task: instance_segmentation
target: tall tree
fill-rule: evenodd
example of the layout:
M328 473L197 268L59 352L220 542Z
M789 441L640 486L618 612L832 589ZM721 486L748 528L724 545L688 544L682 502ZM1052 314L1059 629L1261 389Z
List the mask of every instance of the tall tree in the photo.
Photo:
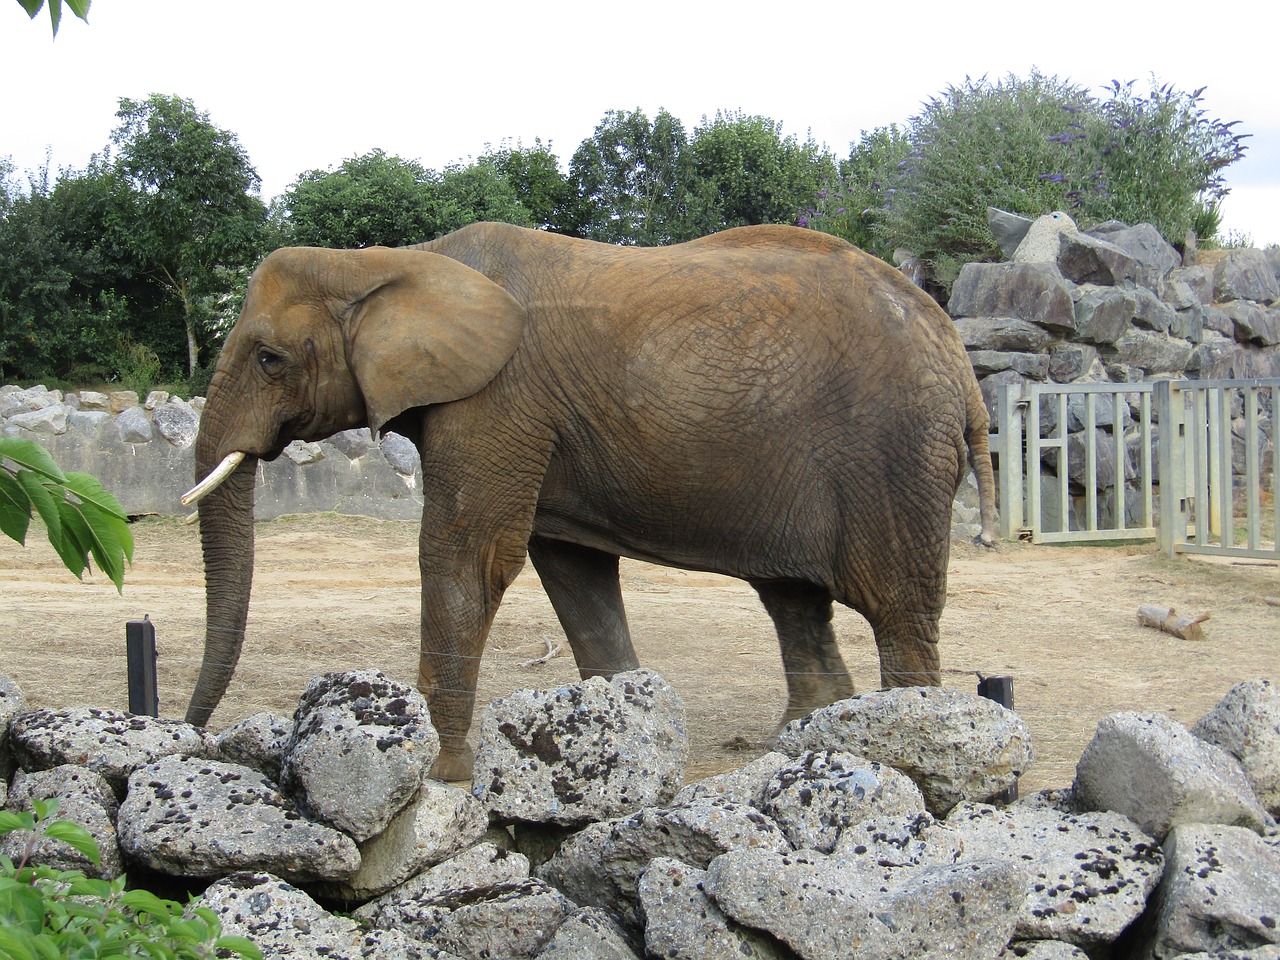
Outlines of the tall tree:
M527 210L533 227L561 232L573 193L568 178L560 171L559 162L548 143L545 147L539 138L531 148L504 145L495 150L489 149L479 159L478 163L491 165L512 188L522 207Z
M782 125L762 116L718 112L712 121L703 120L692 136L691 148L697 176L708 185L714 197L719 228L768 223L794 223L797 212L813 199L821 183L837 175L837 163L830 153L810 139L802 143L793 136L782 137Z
M112 166L123 186L117 223L140 272L161 286L177 305L186 336L188 370L194 373L199 363L199 349L213 319L208 299L225 291L227 275L261 256L266 240L266 207L258 195L261 181L235 135L216 126L187 99L156 94L143 101L121 99L117 116L120 122L111 137L116 150Z
M578 206L565 225L567 232L590 239L619 244L658 245L684 241L704 234L710 201L698 181L685 129L678 119L661 108L652 123L640 109L632 111L608 111L591 138L581 144L570 162L570 179L577 194Z

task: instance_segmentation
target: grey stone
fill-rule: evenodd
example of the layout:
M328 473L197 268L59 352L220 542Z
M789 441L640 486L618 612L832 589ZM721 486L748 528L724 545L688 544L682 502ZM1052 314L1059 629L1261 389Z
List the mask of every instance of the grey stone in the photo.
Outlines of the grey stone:
M1047 373L1053 381L1061 383L1071 383L1089 375L1094 369L1099 360L1097 348L1087 343L1075 343L1067 341L1056 341L1049 347Z
M1003 370L1011 369L1028 378L1038 380L1046 380L1049 368L1049 356L1042 354L1033 354L998 351L975 350L969 352L970 363L979 376Z
M1115 341L1115 347L1118 358L1123 362L1152 373L1177 373L1185 370L1193 351L1193 346L1185 340L1154 332L1134 328L1130 328Z
M764 791L761 810L775 821L795 848L832 853L845 829L878 817L914 816L924 813L924 800L915 784L906 776L891 767L867 760L854 754L836 750L806 751L776 772Z
M861 874L867 887L885 892L893 885L901 881L906 872L919 867L950 864L959 861L965 849L964 839L956 832L927 812L916 814L874 817L843 829L832 854L840 858L844 869Z
M341 432L329 437L326 442L332 445L351 461L361 458L375 446L369 429L365 427Z
M1034 220L1030 218L989 207L987 211L989 227L1005 258L1010 259L1026 236Z
M1280 946L1272 945L1267 945L1241 950L1218 950L1211 953L1200 952L1178 954L1177 960L1280 960Z
M198 904L211 910L220 921L222 933L251 939L267 957L294 960L417 960L424 958L447 960L447 955L415 941L394 930L385 930L372 934L350 919L331 914L298 888L267 873L239 872L208 886Z
M478 843L487 832L488 820L484 808L468 791L445 783L427 780L411 803L391 820L390 824L380 833L360 843L360 869L341 883L325 885L322 892L333 898L352 901L366 900L385 893L426 869L449 859Z
M118 415L124 411L139 405L139 398L136 391L126 390L112 392L108 394L109 411L113 414Z
M153 438L153 424L145 409L139 406L131 406L120 413L116 418L116 425L120 440L125 443L134 444L150 443Z
M768 932L808 960L843 960L847 957L914 960L961 956L971 960L998 957L1010 938L1025 897L1026 874L1020 866L1010 861L976 861L964 864L928 867L905 875L902 882L883 893L866 890L858 874L846 871L838 859L807 851L789 854L737 849L715 859L707 870L706 888L722 911L737 922Z
M130 863L178 876L219 877L241 870L266 871L294 882L344 878L354 873L361 863L357 847L349 837L326 826L307 821L261 772L239 765L182 756L170 756L138 769L130 776L127 796L120 808L118 826L121 849Z
M152 412L169 401L171 395L165 391L153 390L148 393L143 403L144 409Z
M92 391L79 391L80 404L79 409L83 411L98 411L109 412L110 401L108 396L104 393Z
M33 411L16 413L10 416L7 421L8 424L38 434L57 436L67 432L69 417L72 411L66 405L58 403L42 407Z
M15 388L0 396L0 418L8 418L13 416L37 411L60 404L60 397L56 392L52 392L43 386L38 385L30 388Z
M1266 256L1260 250L1247 248L1229 251L1214 264L1214 299L1219 302L1234 300L1250 300L1270 303L1280 298L1280 283Z
M1138 287L1134 289L1135 301L1134 323L1139 326L1163 333L1168 333L1177 321L1177 316L1174 310L1146 288Z
M557 853L537 870L537 874L552 883L578 904L600 907L614 912L627 926L639 928L637 893L639 878L653 858L668 857L702 870L717 855L738 847L783 851L792 849L781 829L760 811L717 798L701 798L683 807L648 808L628 817L589 825L566 840Z
M374 669L316 676L308 685L299 702L292 733L282 760L281 790L310 815L363 841L381 832L412 799L439 753L439 739L430 721L428 705L417 689L393 681Z
M1115 941L1144 911L1148 897L1160 880L1164 861L1159 846L1126 817L1113 813L1076 813L1047 805L1015 804L1002 810L987 804L963 804L952 810L945 823L963 841L963 860L1005 857L1025 863L1030 871L1026 900L1015 931L1017 938L1067 941L1095 952Z
M1073 944L1054 940L1014 940L1007 949L1005 956L1013 960L1089 960L1088 955Z
M199 417L190 404L180 398L174 398L154 408L153 421L157 433L170 444L181 449L185 449L194 443L199 427Z
M1026 378L1012 370L1004 370L980 379L979 388L990 417L992 423L998 423L999 396L1007 386L1014 386L1021 387L1028 382Z
M427 902L471 889L483 889L514 884L530 877L528 858L486 842L477 845L417 875L398 887L358 908L352 915L359 920L372 923L386 910L394 909L397 904L404 902Z
M38 709L13 716L9 729L20 766L29 771L42 770L70 763L80 764L102 775L119 798L123 797L128 779L133 770L166 756L177 755L201 758L214 755L216 748L215 740L201 729L181 721L138 716L121 711L97 708L73 708L61 710Z
M110 413L103 411L81 411L73 412L68 418L68 428L93 439L100 440L107 438L107 429L114 424L114 419ZM114 435L112 439L118 440L118 435Z
M216 758L225 762L241 764L258 770L274 781L279 782L284 751L293 730L292 719L262 711L231 725L216 736Z
M1151 901L1142 950L1137 954L1145 960L1162 960L1196 951L1238 950L1280 944L1280 851L1244 828L1185 823L1174 828L1165 843L1166 868L1164 879Z
M785 960L793 954L769 938L726 917L704 889L706 872L669 858L655 858L640 879L638 893L644 919L645 948L649 956L683 960L737 960L741 958L761 958L765 960Z
M641 960L632 949L625 934L606 912L595 908L586 907L574 910L561 924L552 938L538 955L538 960Z
M543 822L572 825L622 816L647 806L662 806L672 798L681 784L688 747L683 704L673 688L654 671L643 669L616 674L610 681L596 676L572 685L549 690L520 690L489 705L483 713L473 776L475 794L499 821Z
M68 764L47 770L31 773L18 771L4 803L5 809L16 812L32 811L36 800L56 799L59 804L54 819L73 822L88 831L97 844L100 858L96 864L82 853L64 842L47 836L38 839L31 853L32 861L60 870L79 870L92 877L110 880L120 876L124 869L116 831L118 803L110 786L103 777L81 766ZM31 834L27 831L16 831L0 837L0 852L14 862L23 860Z
M1122 464L1117 466L1112 433L1099 429L1094 430L1094 487L1100 490L1114 487L1119 479L1130 480L1138 476L1131 449L1127 445L1122 448ZM1087 467L1086 434L1082 431L1069 434L1067 442L1068 472L1070 479L1081 485L1088 486Z
M1082 340L1096 344L1111 344L1116 342L1128 328L1137 310L1137 298L1132 290L1109 287L1092 287L1084 289L1073 307L1075 319L1076 335Z
M1104 716L1076 767L1075 793L1083 810L1110 810L1127 816L1149 835L1161 841L1172 827L1185 823L1213 823L1244 826L1260 832L1268 817L1256 798L1239 762L1222 748L1200 741L1178 722L1158 713L1129 712Z
M1036 323L1050 330L1074 331L1076 326L1070 288L1054 265L1047 263L968 263L963 266L953 287L948 309L955 317L1010 317Z
M1192 734L1202 740L1225 749L1238 759L1260 802L1274 817L1280 817L1280 690L1269 680L1257 679L1236 684L1211 711L1191 728Z
M398 434L388 433L381 438L381 450L387 461L397 473L406 478L412 478L420 468L420 458L416 447L413 442Z
M318 462L324 459L324 454L320 443L293 440L283 451L283 455L296 464L303 466Z
M1028 321L1010 317L961 317L954 320L954 325L967 349L978 351L1016 351L1034 354L1048 347L1052 340L1051 335L1042 328Z
M988 800L1004 792L1033 762L1030 733L1017 714L985 698L958 691L932 687L902 687L858 696L832 704L788 724L778 738L778 749L795 757L807 750L834 749L847 750L898 769L912 779L920 789L930 812L939 817L961 800Z
M1105 239L1123 251L1137 262L1139 269L1135 276L1138 283L1152 290L1158 290L1174 270L1181 268L1183 258L1173 246L1165 240L1156 227L1149 223L1142 223L1129 228L1105 233Z
M1193 265L1176 268L1170 273L1166 288L1166 296L1170 296L1170 291L1175 284L1184 284L1188 287L1192 298L1201 305L1207 305L1214 302L1214 272L1212 267L1205 265Z
M0 674L0 783L7 783L14 766L13 750L9 731L10 721L15 715L27 712L27 702L24 694L16 681L4 674ZM0 804L4 800L0 796Z
M1078 229L1073 219L1063 211L1056 211L1039 217L1031 223L1026 234L1009 260L1018 263L1053 263L1059 256L1060 242L1064 236L1078 236Z
M1140 269L1136 261L1123 250L1109 241L1074 232L1063 232L1053 259L1065 279L1081 284L1115 285L1135 279Z
M1254 343L1264 346L1270 346L1280 342L1280 307L1273 307L1266 309L1253 302L1239 300L1228 303L1220 312L1231 321L1235 340L1244 343Z
M698 798L721 797L738 804L761 808L765 790L776 771L791 763L791 758L779 752L771 751L736 770L706 778L686 785L677 793L672 802L674 806L686 805Z

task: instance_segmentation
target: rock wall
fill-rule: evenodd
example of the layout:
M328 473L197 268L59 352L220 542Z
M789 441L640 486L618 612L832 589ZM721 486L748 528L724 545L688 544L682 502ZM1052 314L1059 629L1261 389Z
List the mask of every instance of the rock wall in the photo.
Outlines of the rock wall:
M34 798L59 797L61 812L91 829L105 855L98 867L56 840L39 841L34 856L60 868L187 878L229 932L254 938L267 956L366 958L768 958L813 960L1024 957L1129 960L1183 956L1240 960L1280 959L1280 692L1265 679L1239 684L1191 730L1158 713L1123 713L1104 718L1078 764L1075 783L1002 806L998 798L1033 761L1033 745L1018 715L988 700L940 688L901 688L843 700L786 726L774 751L720 776L681 786L686 750L683 707L673 689L653 671L640 670L551 690L521 691L485 709L471 790L427 776L440 745L421 695L373 670L317 676L303 694L293 719L258 714L217 734L181 723L98 709L26 710L20 690L0 676L0 798L10 810L29 809ZM22 856L27 837L0 837L0 854Z

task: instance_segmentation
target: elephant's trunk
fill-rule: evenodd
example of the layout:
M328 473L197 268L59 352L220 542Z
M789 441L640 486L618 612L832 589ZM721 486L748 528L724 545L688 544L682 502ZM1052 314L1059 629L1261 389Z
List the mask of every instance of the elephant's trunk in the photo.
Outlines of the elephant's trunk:
M189 723L204 727L226 691L239 658L243 642L252 581L254 552L253 497L257 458L250 456L245 458L228 478L200 502L199 513L206 582L206 637L202 665L186 716ZM214 431L207 416L197 440L196 463L197 481L206 476L216 465Z

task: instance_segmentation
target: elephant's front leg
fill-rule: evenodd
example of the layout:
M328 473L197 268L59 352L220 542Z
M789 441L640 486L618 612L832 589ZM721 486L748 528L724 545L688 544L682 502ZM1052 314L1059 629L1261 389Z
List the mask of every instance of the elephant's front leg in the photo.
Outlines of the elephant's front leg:
M619 557L577 544L535 536L529 542L529 555L568 639L582 678L600 676L611 677L614 673L634 669L639 665L630 635L619 583Z
M774 624L780 645L788 690L788 701L782 724L803 716L822 706L853 696L854 687L840 653L832 625L832 598L828 591L815 585L798 582L752 582Z

